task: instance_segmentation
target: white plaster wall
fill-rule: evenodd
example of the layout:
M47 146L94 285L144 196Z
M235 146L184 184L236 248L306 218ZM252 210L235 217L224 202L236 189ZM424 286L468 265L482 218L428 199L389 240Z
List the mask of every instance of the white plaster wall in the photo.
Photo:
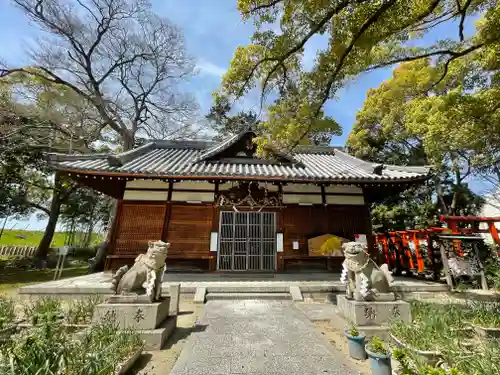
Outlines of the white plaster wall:
M140 188L141 189L163 189L168 190L169 186L168 182L166 182L159 180L135 180L131 181L127 181L126 184L126 189Z
M215 184L210 183L206 181L181 181L183 182L174 183L173 188L175 190L210 190L214 191L215 189Z
M364 205L364 197L360 195L359 196L339 195L326 195L326 203L332 205L336 204L343 205Z
M168 197L168 191L142 191L126 190L124 193L124 200L139 200L160 201L166 201Z
M356 186L348 185L331 185L325 187L325 192L328 193L338 193L357 194L363 194L363 193L362 189Z
M301 203L318 204L322 204L322 199L321 194L315 195L309 195L287 194L283 194L283 203L286 204L296 204Z
M283 187L283 192L286 193L300 192L305 193L314 193L321 194L321 187L316 185L308 184L289 184L284 186Z
M206 192L195 192L177 191L173 191L172 196L172 201L179 201L183 202L190 201L213 202L214 200L214 193Z

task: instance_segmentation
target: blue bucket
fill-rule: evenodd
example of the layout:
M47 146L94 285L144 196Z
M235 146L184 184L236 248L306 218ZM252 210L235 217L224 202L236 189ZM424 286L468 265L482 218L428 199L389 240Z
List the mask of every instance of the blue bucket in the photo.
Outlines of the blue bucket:
M344 331L345 335L347 339L349 354L352 358L359 360L364 360L368 357L367 356L365 348L365 336L353 336L347 333L347 331Z
M390 354L387 355L374 353L370 351L370 350L366 348L366 352L370 360L370 364L372 372L372 375L392 375L391 358Z

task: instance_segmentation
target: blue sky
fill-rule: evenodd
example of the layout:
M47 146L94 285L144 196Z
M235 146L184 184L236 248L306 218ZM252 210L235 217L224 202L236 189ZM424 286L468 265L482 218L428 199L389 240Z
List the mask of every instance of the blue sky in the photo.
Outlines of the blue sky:
M227 68L234 51L238 45L247 44L253 31L252 22L244 23L236 8L236 0L190 0L181 2L177 0L151 0L155 11L183 28L188 51L196 59L198 74L187 83L187 88L194 93L200 105L202 114L207 112L211 104L211 94L219 85L221 76ZM0 0L0 34L2 38L0 45L0 59L14 65L21 65L27 62L26 50L37 35L37 30L18 9L11 6L7 0ZM391 69L381 69L363 75L339 92L338 100L327 103L325 110L327 114L332 116L343 126L343 135L333 139L332 144L343 145L355 120L356 112L362 107L367 90L377 86L391 76ZM443 24L440 28L427 36L423 42L431 42L439 38L456 38L458 33L456 24ZM324 45L324 40L315 37L307 46L304 57L305 64L312 64L316 50ZM27 221L10 223L7 227L25 228L28 224L30 229L44 229L45 223L32 218ZM241 103L245 109L257 108L258 99L255 95L250 95ZM466 28L469 33L474 29L471 23Z

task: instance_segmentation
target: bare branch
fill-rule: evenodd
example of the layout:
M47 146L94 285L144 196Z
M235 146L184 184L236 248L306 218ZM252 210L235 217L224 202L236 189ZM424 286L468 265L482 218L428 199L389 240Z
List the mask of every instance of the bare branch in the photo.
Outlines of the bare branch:
M101 118L97 130L107 126L119 135L125 149L133 147L136 133L152 119L151 113L164 111L169 114L176 106L168 108L161 103L163 92L176 94L175 88L179 81L192 73L194 65L185 51L181 30L153 13L148 2L141 0L75 0L70 3L59 0L12 0L45 32L39 47L33 50L34 69L20 68L0 70L0 77L16 72L22 72L67 87L90 103ZM125 77L121 71L127 72Z

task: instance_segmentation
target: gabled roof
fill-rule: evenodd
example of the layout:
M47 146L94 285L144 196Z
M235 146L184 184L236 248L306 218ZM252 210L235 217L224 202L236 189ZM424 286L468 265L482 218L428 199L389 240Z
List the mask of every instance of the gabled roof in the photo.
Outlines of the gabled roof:
M241 133L236 134L221 142L215 144L200 155L196 162L207 161L233 146L238 142L245 136L250 133L254 135L256 134L253 129L253 125L249 125L239 132ZM273 154L289 162L303 167L303 165L291 155L269 148L269 151Z
M109 175L146 178L151 177L161 178L224 179L282 180L290 182L297 181L305 182L360 183L401 182L421 181L427 178L429 167L382 166L353 157L339 148L315 146L299 146L292 155L286 155L287 162L252 159L244 160L239 158L218 160L210 158L219 152L226 149L243 137L241 133L220 143L197 141L153 141L140 147L121 154L74 155L48 154L54 169L82 174Z

